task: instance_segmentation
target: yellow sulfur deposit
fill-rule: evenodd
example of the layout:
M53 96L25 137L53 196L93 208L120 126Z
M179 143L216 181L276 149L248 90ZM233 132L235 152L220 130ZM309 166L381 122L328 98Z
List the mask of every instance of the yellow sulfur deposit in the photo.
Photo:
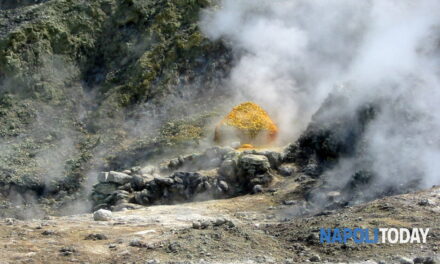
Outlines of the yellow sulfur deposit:
M218 124L216 128L215 139L217 142L224 141L226 136L234 137L235 135L242 144L256 144L258 145L267 144L273 141L276 137L278 129L265 110L258 105L252 102L245 102L233 108L231 112ZM225 131L229 128L233 128L232 134Z

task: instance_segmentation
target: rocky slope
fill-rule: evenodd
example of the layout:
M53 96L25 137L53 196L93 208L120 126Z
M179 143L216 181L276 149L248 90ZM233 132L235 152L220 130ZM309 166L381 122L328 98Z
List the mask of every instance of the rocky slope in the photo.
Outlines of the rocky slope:
M9 197L19 194L18 205L23 205L22 200L36 199L46 204L57 204L68 195L72 200L88 179L88 174L104 169L113 170L136 165L143 160L191 146L196 147L199 140L207 136L206 126L210 124L210 118L216 115L216 100L227 95L220 85L222 74L227 73L231 60L231 54L223 44L210 42L202 35L197 26L200 10L211 3L207 1L155 1L117 0L83 1L54 0L50 1L2 1L0 11L0 184L2 196ZM211 98L207 108L206 97Z

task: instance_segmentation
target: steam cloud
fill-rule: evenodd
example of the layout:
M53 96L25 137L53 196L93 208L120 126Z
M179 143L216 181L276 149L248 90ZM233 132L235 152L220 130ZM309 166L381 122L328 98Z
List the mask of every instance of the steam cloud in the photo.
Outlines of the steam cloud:
M439 67L440 51L440 18L435 12L440 9L440 2L435 0L410 1L382 0L357 1L341 0L324 1L314 0L281 0L277 1L261 0L224 0L215 8L204 10L200 25L205 34L213 40L222 39L232 47L238 60L228 80L229 86L236 94L236 101L254 100L268 110L278 120L283 142L295 140L304 130L314 114L331 92L343 93L349 100L349 105L327 109L326 118L331 119L350 112L369 102L381 102L381 110L376 118L367 128L364 155L351 157L340 161L338 166L326 174L337 184L343 185L354 172L366 166L381 177L377 180L383 184L407 183L415 178L422 179L422 187L440 183L439 175L440 145L439 135L440 127L440 72Z

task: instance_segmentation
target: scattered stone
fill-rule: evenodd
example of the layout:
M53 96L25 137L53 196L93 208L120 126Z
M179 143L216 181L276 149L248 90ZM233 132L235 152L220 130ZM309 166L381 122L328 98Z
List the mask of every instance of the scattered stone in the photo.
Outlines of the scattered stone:
M47 236L55 235L56 234L55 231L51 230L46 230L42 232L42 235Z
M195 229L201 229L201 223L196 221L192 223L192 227Z
M311 257L309 259L310 262L321 262L321 260L320 256L316 254L317 255L314 255Z
M416 264L420 264L424 263L425 259L424 257L417 257L413 259L413 262Z
M210 222L206 220L204 220L200 222L201 228L201 229L205 229L209 227L210 226Z
M109 244L109 248L112 249L118 248L117 247L117 245L115 244Z
M252 189L252 193L255 194L263 192L263 187L260 185L255 185Z
M77 252L77 250L73 247L64 247L60 249L61 254L64 256L68 256L72 255L72 254Z
M426 257L423 264L437 264L440 262L436 260L432 257Z
M291 176L293 175L295 171L293 166L289 165L282 165L278 168L278 172L281 173L279 174L286 177Z
M129 242L129 246L134 247L145 248L149 246L144 242L139 239L135 238L137 239L134 239Z
M96 233L94 234L90 234L85 237L85 240L106 240L108 239L106 235L100 233Z
M294 200L286 200L282 202L284 203L282 204L287 205L293 205L297 202Z
M419 201L418 204L418 205L423 206L434 206L435 204L432 200L428 199L423 199Z
M102 209L99 210L93 213L93 217L95 221L108 221L112 219L112 212L108 210Z
M400 264L414 264L413 260L410 259L402 256L397 256L396 259Z
M170 253L176 253L181 249L181 245L177 242L173 242L169 244L167 248L167 252Z
M220 226L226 223L227 221L226 219L222 218L218 218L212 222L214 226Z
M430 257L417 257L413 259L413 263L416 264L434 264L438 263L434 258Z
M307 236L306 241L309 245L318 244L320 240L317 234L315 233L311 233L311 234Z
M5 221L6 225L13 225L15 221L14 219L10 218L6 218Z

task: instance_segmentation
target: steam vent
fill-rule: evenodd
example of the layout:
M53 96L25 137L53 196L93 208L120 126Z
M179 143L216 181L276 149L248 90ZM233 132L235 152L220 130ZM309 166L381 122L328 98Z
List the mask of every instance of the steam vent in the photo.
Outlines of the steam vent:
M276 138L278 131L276 124L271 119L265 110L258 105L252 102L245 102L233 108L231 112L216 126L215 133L215 141L221 144L239 141L242 147L263 146L272 143Z

